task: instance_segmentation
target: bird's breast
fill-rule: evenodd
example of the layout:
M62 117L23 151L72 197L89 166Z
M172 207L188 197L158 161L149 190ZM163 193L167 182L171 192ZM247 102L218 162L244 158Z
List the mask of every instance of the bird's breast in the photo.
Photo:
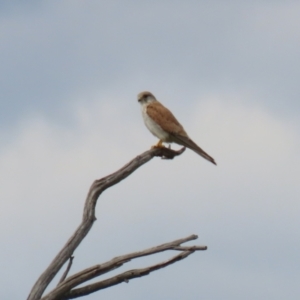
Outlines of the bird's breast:
M151 118L149 116L147 113L147 106L145 105L143 106L142 107L142 113L144 121L144 122L146 126L152 134L161 140L166 142L170 142L169 139L169 133L165 131Z

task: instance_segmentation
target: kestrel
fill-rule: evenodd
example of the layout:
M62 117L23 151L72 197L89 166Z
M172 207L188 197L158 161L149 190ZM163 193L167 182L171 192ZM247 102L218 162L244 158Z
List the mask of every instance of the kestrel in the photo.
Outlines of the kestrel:
M155 147L164 147L163 142L169 143L173 142L191 149L204 158L216 165L216 163L213 158L200 148L197 144L192 141L182 126L171 112L158 101L152 93L146 91L138 94L138 101L141 105L142 113L145 125L154 136L160 139L159 140Z

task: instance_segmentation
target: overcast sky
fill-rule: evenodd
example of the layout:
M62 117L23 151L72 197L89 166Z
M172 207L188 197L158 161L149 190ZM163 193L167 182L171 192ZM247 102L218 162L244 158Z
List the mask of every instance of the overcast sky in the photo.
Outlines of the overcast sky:
M0 1L0 255L0 299L26 299L33 284L80 223L85 196L93 180L108 175L157 142L144 126L136 96L142 90L149 90L176 115L194 141L218 161L216 167L189 150L171 162L155 158L118 185L106 191L99 199L97 207L97 220L88 236L76 251L72 273L119 255L157 245L193 234L200 235L195 244L208 245L208 251L195 253L183 261L145 277L90 295L85 299L145 299L266 300L298 299L300 292L300 203L299 199L300 161L300 58L300 1L203 1L199 0L109 1L53 1ZM165 253L149 259L139 260L123 267L120 271L141 267L172 257L176 253Z

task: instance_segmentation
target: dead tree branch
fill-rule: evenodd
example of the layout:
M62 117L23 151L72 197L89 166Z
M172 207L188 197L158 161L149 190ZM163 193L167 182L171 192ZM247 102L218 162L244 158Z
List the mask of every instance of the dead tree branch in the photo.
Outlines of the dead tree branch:
M134 278L144 276L153 271L166 266L179 260L186 257L183 253L189 253L188 255L196 251L202 250L206 250L207 246L193 246L181 247L180 244L197 239L197 235L192 235L185 238L177 240L154 247L145 250L124 255L115 258L105 263L88 268L71 276L60 284L46 296L41 299L44 300L53 300L62 298L63 299L69 299L89 294L96 291L122 282L121 278L128 274L133 274L128 277L127 280ZM157 265L138 270L130 271L120 274L108 280L106 280L78 289L73 289L81 284L106 273L119 267L133 259L154 254L168 250L179 250L183 252L173 258L166 263L161 263ZM134 276L137 274L144 274L139 276ZM150 271L146 274L145 270L149 270Z
M38 279L34 285L27 299L28 300L37 300L41 299L42 295L49 284L65 263L72 255L75 250L89 232L96 218L95 215L95 209L97 201L102 192L126 178L142 165L146 163L154 157L159 156L166 159L172 159L176 156L182 154L185 149L185 147L178 151L175 151L168 148L154 148L143 153L135 158L118 171L101 179L94 181L88 193L85 203L82 222L61 250L47 268Z
M185 251L164 262L151 266L141 269L136 269L124 272L113 277L102 281L91 284L81 288L75 289L70 292L61 298L62 300L71 299L84 296L100 290L106 288L125 282L128 283L130 279L132 279L148 275L152 272L168 266L172 264L185 258L195 251Z

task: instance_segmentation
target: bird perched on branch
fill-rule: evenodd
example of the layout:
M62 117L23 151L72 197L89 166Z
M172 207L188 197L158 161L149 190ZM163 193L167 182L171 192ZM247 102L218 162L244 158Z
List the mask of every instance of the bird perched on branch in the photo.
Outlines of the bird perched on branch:
M173 142L191 149L204 158L216 165L216 163L213 158L200 148L197 144L193 142L185 131L182 125L178 121L172 113L158 101L152 93L146 91L138 94L138 101L141 105L142 115L143 115L144 123L151 133L159 139L158 143L153 147L164 147L163 142L169 143Z

